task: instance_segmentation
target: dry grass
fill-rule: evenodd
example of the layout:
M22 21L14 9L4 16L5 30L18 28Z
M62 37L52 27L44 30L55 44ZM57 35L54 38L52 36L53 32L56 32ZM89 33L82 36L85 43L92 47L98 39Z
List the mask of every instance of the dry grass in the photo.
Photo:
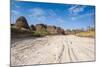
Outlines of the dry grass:
M86 37L95 37L95 31L89 31L87 32L81 32L76 34L77 36Z

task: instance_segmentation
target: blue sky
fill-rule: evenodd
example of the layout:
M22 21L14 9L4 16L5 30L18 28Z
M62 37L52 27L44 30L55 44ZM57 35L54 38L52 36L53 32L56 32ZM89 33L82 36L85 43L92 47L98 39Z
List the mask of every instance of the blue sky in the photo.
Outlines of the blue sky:
M86 29L89 26L94 26L95 22L94 23L95 19L95 7L93 6L83 5L67 4L59 4L51 3L53 4L48 3L32 2L28 2L16 1L12 0L11 5L11 23L15 23L17 18L21 16L25 16L27 20L29 25L34 24L34 25L36 24L43 23L49 25L53 25L61 27L65 29L73 29L82 28Z

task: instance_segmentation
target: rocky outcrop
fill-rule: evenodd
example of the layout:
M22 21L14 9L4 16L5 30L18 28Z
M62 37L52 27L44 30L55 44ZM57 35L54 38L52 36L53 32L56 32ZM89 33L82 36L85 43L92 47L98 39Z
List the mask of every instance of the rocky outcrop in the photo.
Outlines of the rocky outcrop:
M30 29L27 21L25 17L22 16L17 19L15 24L11 24L11 33L13 38L22 37L26 37L32 35L32 32L31 34Z
M34 36L34 34L38 35L36 34L43 35L49 35L47 34L52 35L56 35L61 34L59 35L65 34L64 28L63 30L62 28L50 25L43 24L39 24L33 25L33 24L29 27L27 20L25 17L22 16L17 19L15 24L11 24L12 31L11 29L12 34L17 35L22 35L20 34L25 35L30 34L28 35L33 34Z
M51 34L57 34L56 26L47 26L47 29L46 30Z
M36 31L36 29L34 25L31 25L30 28L32 31Z
M61 27L51 26L47 26L47 31L51 34L65 34L64 29L60 28Z
M35 29L36 27L36 31L39 31L37 32L42 31L46 30L47 26L44 24L36 24Z
M27 21L25 17L23 16L22 16L17 19L15 24L16 28L21 29L22 28L29 29L29 26Z
M59 34L63 34L64 36L65 32L64 29L63 29L59 27L55 28L57 29L57 33Z

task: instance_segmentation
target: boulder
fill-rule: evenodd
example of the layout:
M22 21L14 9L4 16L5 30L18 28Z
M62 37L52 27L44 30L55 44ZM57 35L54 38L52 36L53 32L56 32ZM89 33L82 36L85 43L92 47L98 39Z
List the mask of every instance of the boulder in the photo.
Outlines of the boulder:
M22 28L29 29L29 26L27 21L25 17L23 16L19 17L16 21L15 26L16 24L16 28L21 29Z
M44 24L36 24L35 28L37 29L35 30L39 32L40 31L46 30L46 27L48 27Z
M47 31L51 34L57 34L56 26L47 26Z
M63 34L64 36L65 32L64 29L63 29L59 27L55 28L57 29L57 33L59 34Z
M34 25L31 25L30 27L32 31L36 31L36 29Z

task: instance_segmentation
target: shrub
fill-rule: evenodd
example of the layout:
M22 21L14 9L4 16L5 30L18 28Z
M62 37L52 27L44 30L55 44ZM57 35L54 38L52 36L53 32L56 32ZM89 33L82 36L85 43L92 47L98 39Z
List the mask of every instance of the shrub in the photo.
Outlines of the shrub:
M35 31L36 32L32 32L32 35L36 37L40 37L42 35L40 33Z

